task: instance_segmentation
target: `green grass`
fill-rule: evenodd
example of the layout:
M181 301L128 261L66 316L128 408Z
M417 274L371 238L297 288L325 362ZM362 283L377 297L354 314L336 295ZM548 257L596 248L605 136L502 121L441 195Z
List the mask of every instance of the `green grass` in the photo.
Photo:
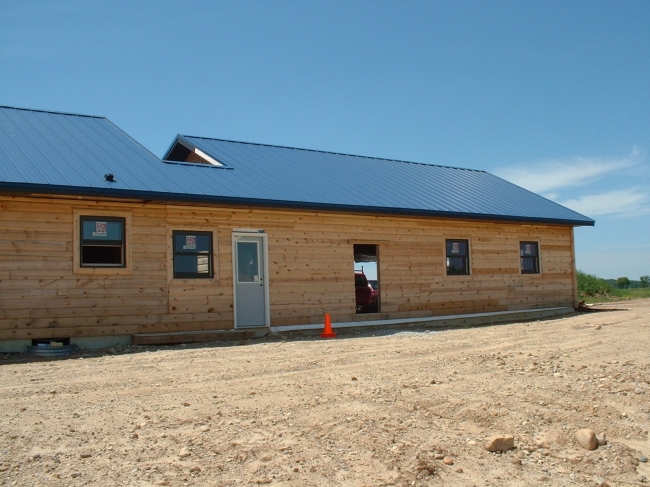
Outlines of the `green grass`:
M629 299L650 298L650 288L636 288L632 289L613 289L612 295L620 299L626 300Z
M605 294L592 296L585 296L579 293L579 301L584 301L588 304L601 303L625 301L635 299L646 299L650 298L650 292L647 287L646 289L618 290L614 293L610 295Z
M578 301L584 301L588 304L623 301L635 299L646 299L650 298L650 288L637 288L635 289L612 289L612 291L606 294L585 295L579 291L578 294Z
M588 303L596 303L620 301L625 300L650 298L650 288L636 288L620 289L610 285L608 282L594 275L587 274L579 270L577 271L578 294L578 300Z

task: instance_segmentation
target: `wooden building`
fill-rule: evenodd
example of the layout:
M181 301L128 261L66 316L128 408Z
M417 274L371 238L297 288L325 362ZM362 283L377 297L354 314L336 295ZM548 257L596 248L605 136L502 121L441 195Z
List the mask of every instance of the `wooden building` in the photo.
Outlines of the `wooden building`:
M2 107L0 117L0 350L16 351L38 339L68 339L84 348L132 342L134 335L192 331L294 329L318 327L329 312L334 323L387 323L451 315L532 310L569 310L576 302L573 226L594 224L592 220L482 171L179 135L160 160L104 118ZM377 273L376 296L373 307L360 307L355 294L354 261L374 264Z

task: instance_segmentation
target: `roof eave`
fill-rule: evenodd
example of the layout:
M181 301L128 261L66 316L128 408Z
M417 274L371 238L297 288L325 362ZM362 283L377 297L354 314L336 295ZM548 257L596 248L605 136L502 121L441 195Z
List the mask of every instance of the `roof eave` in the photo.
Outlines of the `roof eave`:
M594 226L595 221L591 219L580 220L517 216L463 212L454 212L420 209L380 207L357 205L346 205L336 204L248 198L160 192L148 191L49 185L25 183L0 183L0 194L33 195L48 194L62 196L75 196L98 197L121 199L135 199L150 202L156 201L161 202L225 204L261 207L289 208L296 209L381 214L387 215L424 216L452 219L511 222L516 223L531 223L576 226Z

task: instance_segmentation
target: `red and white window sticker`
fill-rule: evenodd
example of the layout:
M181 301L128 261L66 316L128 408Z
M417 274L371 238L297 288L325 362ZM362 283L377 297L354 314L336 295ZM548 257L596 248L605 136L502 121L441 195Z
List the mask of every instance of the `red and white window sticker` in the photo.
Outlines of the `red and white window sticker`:
M106 237L107 235L107 223L105 222L95 222L95 231L91 233L93 237Z
M186 241L184 246L183 247L184 250L196 250L196 236L188 235L186 235L185 239Z

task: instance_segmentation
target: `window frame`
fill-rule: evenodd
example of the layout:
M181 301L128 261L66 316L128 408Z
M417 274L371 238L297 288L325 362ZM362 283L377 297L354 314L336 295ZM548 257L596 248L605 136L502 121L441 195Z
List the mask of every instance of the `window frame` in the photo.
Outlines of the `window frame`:
M81 268L126 268L126 221L124 217L118 217L82 215L79 221L80 227L79 258L79 264ZM100 240L84 239L83 226L84 222L117 222L121 223L121 236L120 240ZM83 256L84 247L100 247L98 246L111 247L120 247L121 251L121 259L119 264L103 263L84 263ZM119 243L119 245L114 244Z
M171 230L171 237L172 241L171 246L171 252L172 270L171 268L172 279L214 279L215 275L214 270L214 235L212 231L202 230ZM206 255L208 258L208 267L209 271L207 274L195 273L181 273L176 271L176 255ZM194 252L190 251L176 250L176 235L192 235L209 236L209 251L196 251Z
M445 276L467 276L471 275L471 261L470 257L471 253L470 239L466 238L445 238L444 248L444 252L443 254L445 259L444 263L445 269ZM465 272L451 272L448 263L448 259L451 257L463 257L465 266ZM461 243L465 243L466 247L466 254L461 256L457 255L452 255L448 254L448 244L453 242Z
M541 275L541 266L540 245L539 241L531 240L522 241L519 242L519 260L520 274L525 275ZM527 244L534 245L536 249L536 255L533 257L524 257L522 253L522 246ZM533 259L534 265L534 270L532 271L524 270L523 261L525 259Z
M73 273L81 275L127 275L132 274L132 268L133 264L131 238L132 219L131 212L126 211L122 208L111 210L82 207L72 208L73 219L72 248ZM123 266L109 265L81 265L81 252L83 232L82 225L82 219L87 220L104 221L114 219L123 219Z

